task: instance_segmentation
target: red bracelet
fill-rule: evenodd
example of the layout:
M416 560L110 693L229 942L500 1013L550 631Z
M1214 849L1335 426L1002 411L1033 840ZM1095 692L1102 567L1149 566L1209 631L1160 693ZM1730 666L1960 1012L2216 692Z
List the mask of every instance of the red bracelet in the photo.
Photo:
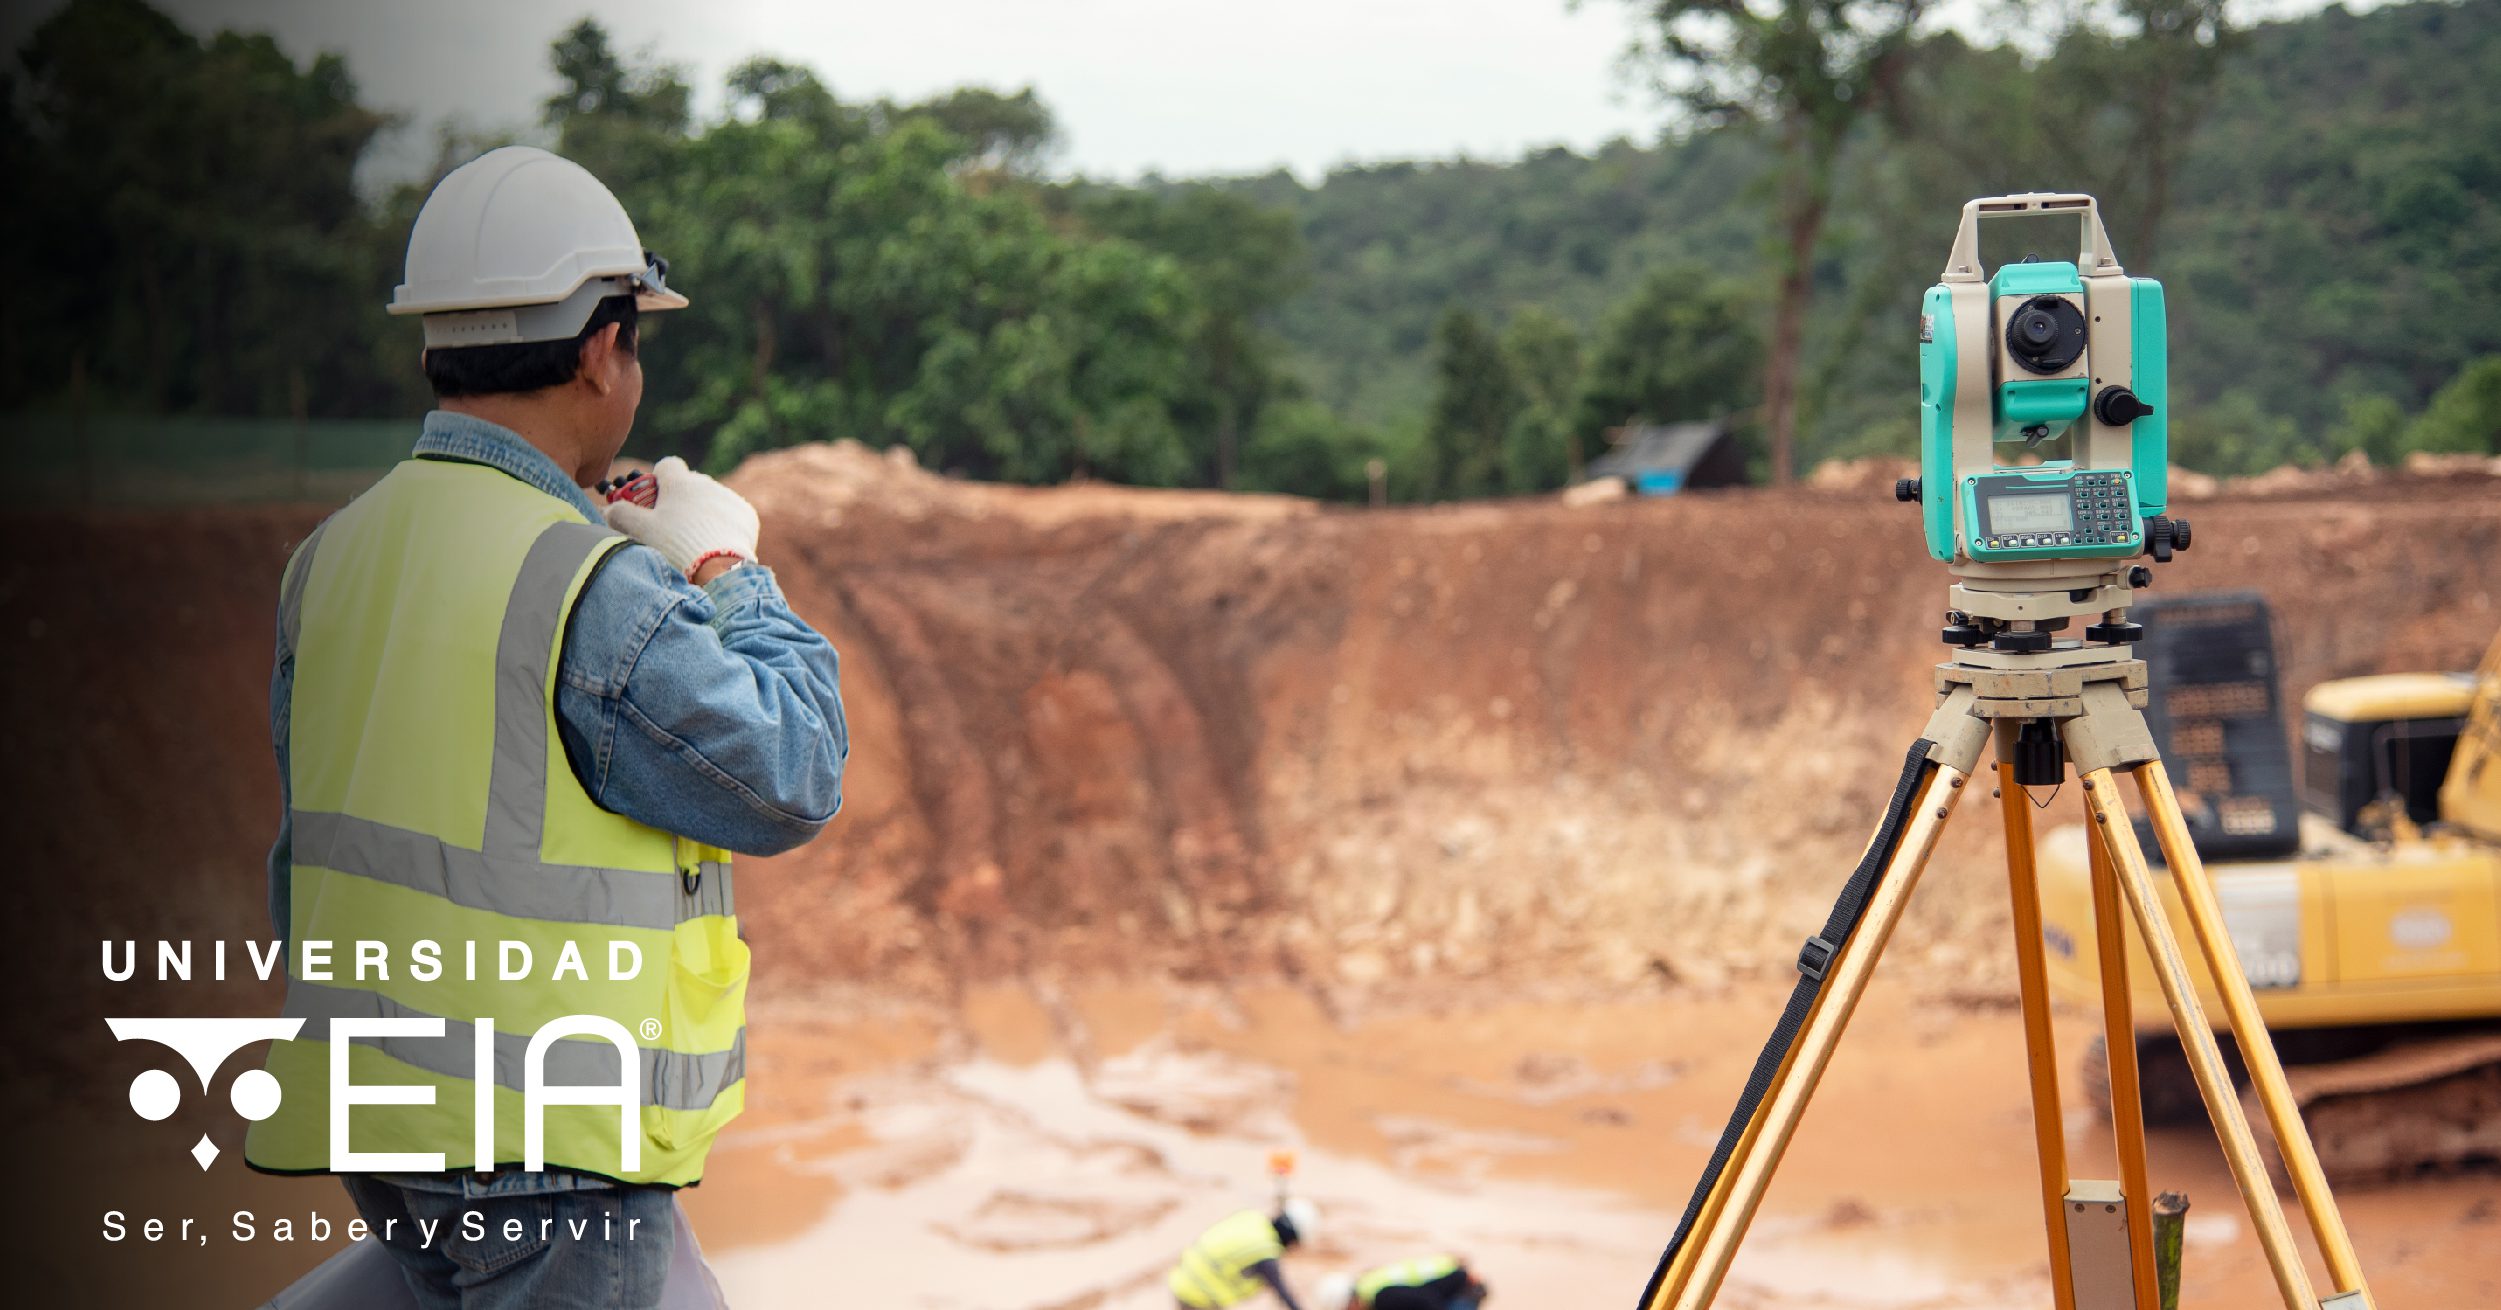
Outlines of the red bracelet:
M689 568L686 575L690 582L708 563L717 558L728 558L736 560L743 564L752 562L744 553L730 549L715 549L698 556Z

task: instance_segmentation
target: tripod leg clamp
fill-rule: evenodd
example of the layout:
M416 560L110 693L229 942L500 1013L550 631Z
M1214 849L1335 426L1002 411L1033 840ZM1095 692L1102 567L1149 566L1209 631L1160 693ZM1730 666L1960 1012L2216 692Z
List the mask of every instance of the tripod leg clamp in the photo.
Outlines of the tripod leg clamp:
M1932 743L1927 756L1932 762L1967 776L1978 772L1981 755L1991 742L1992 726L1990 720L1976 716L1977 696L1971 685L1955 685L1947 691L1922 734L1923 739Z
M2099 682L2086 685L2082 692L2083 714L2062 724L2067 756L2080 776L2101 769L2124 770L2160 757L2144 715L2129 703L2125 692L2115 683Z

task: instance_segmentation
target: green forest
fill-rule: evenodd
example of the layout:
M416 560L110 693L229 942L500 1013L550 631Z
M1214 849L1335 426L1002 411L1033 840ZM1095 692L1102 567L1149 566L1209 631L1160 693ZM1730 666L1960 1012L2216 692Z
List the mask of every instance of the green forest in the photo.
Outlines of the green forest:
M1345 168L1310 186L1289 175L1113 184L1054 175L1052 112L1032 91L967 87L917 104L845 99L807 67L757 58L728 74L723 111L705 118L680 67L623 52L587 17L547 51L557 87L538 121L441 141L435 174L506 140L545 144L586 164L617 192L694 306L647 325L648 394L630 454L680 453L717 470L773 446L852 437L973 478L1220 487L1359 499L1375 460L1402 501L1532 492L1562 486L1627 423L1722 417L1746 436L1767 479L1838 457L1912 452L1917 298L1941 268L1960 202L1977 193L2076 188L2101 196L2122 262L2170 287L2177 462L2223 475L2363 453L2383 464L2416 450L2501 452L2501 6L2501 0L2404 4L2240 27L2224 0L2110 0L2055 9L2057 28L2018 43L1928 28L1914 0L1767 0L1752 7L1637 0L1650 35L1626 59L1659 85L1657 143ZM35 30L7 70L0 158L19 185L0 215L10 249L37 269L0 302L0 414L111 413L309 420L413 415L428 407L411 325L382 314L427 178L368 194L356 168L393 120L360 101L354 71L336 56L295 59L264 34L189 32L139 0L73 0ZM2072 256L2066 231L1988 257ZM2048 5L2011 5L2009 23L2045 23Z

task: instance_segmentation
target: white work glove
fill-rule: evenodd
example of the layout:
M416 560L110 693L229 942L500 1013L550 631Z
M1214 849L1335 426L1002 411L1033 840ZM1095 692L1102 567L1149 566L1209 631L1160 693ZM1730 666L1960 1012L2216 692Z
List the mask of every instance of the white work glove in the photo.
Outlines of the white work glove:
M626 500L607 504L604 513L609 526L658 551L679 573L690 575L710 556L733 555L745 561L754 561L760 524L756 510L741 496L712 477L690 469L680 457L672 456L660 460L651 471L658 487L654 504L648 508Z

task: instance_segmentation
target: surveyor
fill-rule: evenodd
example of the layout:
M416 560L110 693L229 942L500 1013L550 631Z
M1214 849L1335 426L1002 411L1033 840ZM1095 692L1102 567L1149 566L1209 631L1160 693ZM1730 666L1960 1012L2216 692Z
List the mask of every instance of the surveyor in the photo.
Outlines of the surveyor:
M1317 1310L1475 1310L1487 1300L1487 1287L1473 1275L1461 1258L1444 1252L1414 1257L1357 1274L1334 1274L1322 1282L1316 1296Z
M1284 1199L1274 1213L1246 1209L1228 1216L1206 1229L1184 1252L1166 1281L1171 1292L1184 1310L1221 1310L1250 1302L1266 1289L1288 1310L1302 1310L1284 1279L1281 1262L1284 1252L1315 1239L1319 1223L1317 1207L1299 1196Z
M641 400L640 315L687 305L610 190L580 166L540 149L490 151L445 176L417 214L391 313L421 316L424 373L437 399L408 458L307 537L282 574L271 710L284 807L269 864L272 917L289 946L285 1016L305 1021L267 1060L282 1094L247 1135L247 1160L267 1172L336 1172L427 1310L549 1306L658 1307L678 1222L671 1191L700 1178L712 1140L744 1105L746 951L733 912L730 853L780 853L815 836L837 811L848 744L833 647L793 613L757 553L759 516L740 495L673 458L659 462L652 502L600 506L583 488L609 474ZM352 1087L342 1138L333 1141L329 1098Z

